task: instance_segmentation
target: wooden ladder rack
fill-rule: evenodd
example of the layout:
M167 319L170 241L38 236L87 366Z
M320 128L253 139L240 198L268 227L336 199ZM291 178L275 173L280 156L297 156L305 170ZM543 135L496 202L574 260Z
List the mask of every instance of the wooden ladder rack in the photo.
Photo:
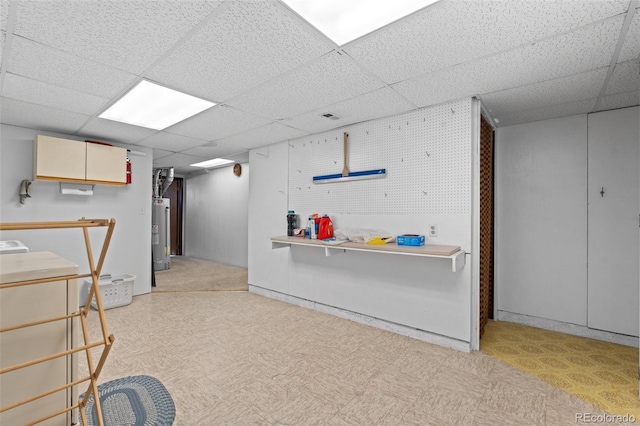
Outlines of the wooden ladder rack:
M0 413L88 381L88 387L82 399L76 404L33 421L30 425L36 424L78 408L83 424L87 425L85 408L90 396L94 394L94 401L97 417L98 425L103 426L104 422L97 387L97 381L114 341L114 335L108 332L99 286L99 277L115 225L115 219L83 219L76 221L39 222L11 223L0 223L0 231L73 228L82 228L85 242L90 273L32 280L4 284L0 284L0 290L12 287L32 285L63 280L91 277L92 283L84 307L79 309L77 313L47 319L0 329L0 333L57 321L68 320L75 317L79 317L84 341L84 345L29 361L0 369L0 375L12 371L82 351L86 352L89 376L74 381L7 406L0 408ZM102 340L90 342L87 321L87 317L91 309L91 303L94 295L102 333ZM88 231L91 227L107 227L107 231L97 265L95 264ZM91 349L104 345L102 353L95 368L93 360Z

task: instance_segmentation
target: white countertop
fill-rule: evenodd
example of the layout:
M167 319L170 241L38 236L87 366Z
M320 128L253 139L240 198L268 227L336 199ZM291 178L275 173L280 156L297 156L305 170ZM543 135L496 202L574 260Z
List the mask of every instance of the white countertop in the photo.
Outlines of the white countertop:
M0 284L62 276L78 274L78 265L50 252L32 252L26 253L5 254L0 256Z

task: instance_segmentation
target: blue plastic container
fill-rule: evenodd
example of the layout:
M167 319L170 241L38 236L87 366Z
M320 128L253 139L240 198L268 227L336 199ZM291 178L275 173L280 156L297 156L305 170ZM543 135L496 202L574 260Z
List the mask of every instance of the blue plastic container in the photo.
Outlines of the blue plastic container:
M403 235L397 236L397 245L408 246L423 246L425 243L425 235L409 234L405 234Z

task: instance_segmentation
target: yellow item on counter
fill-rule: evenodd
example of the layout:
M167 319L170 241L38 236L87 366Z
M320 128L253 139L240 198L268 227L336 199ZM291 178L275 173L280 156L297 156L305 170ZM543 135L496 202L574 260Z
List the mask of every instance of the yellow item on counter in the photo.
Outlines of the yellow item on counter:
M390 237L382 237L378 236L376 237L375 237L368 239L366 243L372 245L382 245L386 244Z

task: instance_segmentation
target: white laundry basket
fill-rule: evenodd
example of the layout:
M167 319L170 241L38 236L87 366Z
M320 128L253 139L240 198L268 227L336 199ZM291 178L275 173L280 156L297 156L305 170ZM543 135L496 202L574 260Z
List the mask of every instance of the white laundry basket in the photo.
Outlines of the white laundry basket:
M133 286L135 278L135 275L127 274L106 274L100 276L99 283L103 309L109 309L127 305L132 302L133 292ZM90 305L95 309L97 309L97 304L94 296ZM92 280L85 280L86 285L88 285L87 292L92 284Z

